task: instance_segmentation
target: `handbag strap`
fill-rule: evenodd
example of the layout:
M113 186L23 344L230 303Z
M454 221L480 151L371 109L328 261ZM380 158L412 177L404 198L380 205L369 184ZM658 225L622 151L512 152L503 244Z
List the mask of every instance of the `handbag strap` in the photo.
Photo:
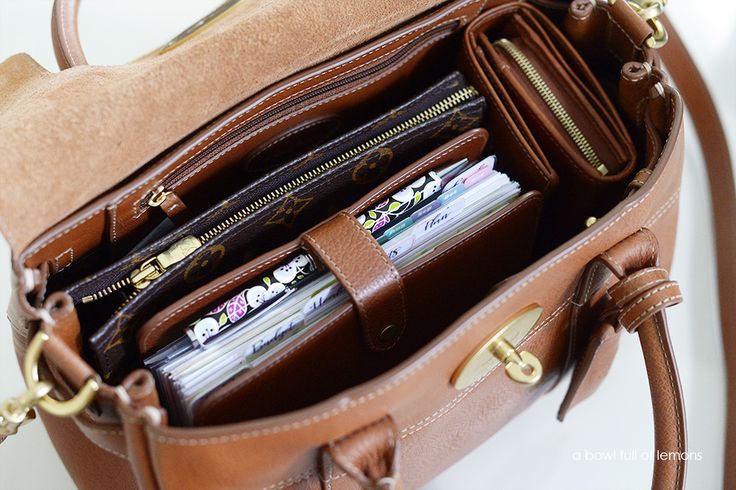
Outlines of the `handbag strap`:
M727 463L736 453L736 332L726 320L736 318L736 234L736 194L733 169L726 136L714 102L707 86L688 51L674 28L666 17L660 17L669 35L669 40L660 52L668 72L679 90L691 115L699 140L706 166L710 188L710 196L714 221L720 319L725 361L727 385L727 410L725 450L726 460L724 467L724 488L736 488L736 465Z

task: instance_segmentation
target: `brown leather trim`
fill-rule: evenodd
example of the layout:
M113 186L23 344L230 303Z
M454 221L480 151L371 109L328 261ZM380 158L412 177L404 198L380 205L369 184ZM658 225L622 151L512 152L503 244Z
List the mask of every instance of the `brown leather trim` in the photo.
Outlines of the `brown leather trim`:
M323 481L327 480L329 474L332 470L328 457L343 471L358 483L362 488L376 490L400 490L400 451L399 432L394 421L389 415L380 420L339 439L331 442L322 449L322 464L321 468Z
M335 275L352 299L354 305L357 309L367 344L373 350L386 350L395 345L406 327L407 317L406 299L400 274L385 252L368 231L364 229L352 215L343 211L301 236L301 240Z

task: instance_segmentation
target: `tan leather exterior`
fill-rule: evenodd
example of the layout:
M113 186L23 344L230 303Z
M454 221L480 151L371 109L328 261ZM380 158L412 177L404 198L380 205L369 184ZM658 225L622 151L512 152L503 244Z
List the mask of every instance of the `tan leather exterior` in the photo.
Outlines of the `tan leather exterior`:
M510 281L401 366L373 381L309 408L271 419L197 430L154 426L147 427L148 450L161 484L170 487L191 485L262 488L271 485L283 488L290 485L317 484L318 478L313 465L318 447L385 416L388 406L401 434L404 486L412 488L427 480L490 435L558 378L561 373L553 368L564 364L568 344L559 340L571 338L568 323L572 293L580 269L601 251L610 247L644 225L659 235L672 228L682 157L682 138L670 138L666 155L645 187L595 226ZM500 370L494 370L481 382L459 393L448 383L452 373L472 349L507 318L534 302L545 309L544 317L520 347L538 356L547 370L544 382L532 389L511 383ZM119 448L122 435L87 431L99 444ZM349 484L344 474L338 471L329 483L336 489ZM458 443L450 448L428 442L442 439L452 433ZM681 131L681 112L677 112L675 127ZM74 476L84 481L87 477L83 471ZM91 458L88 472L97 471ZM207 471L199 472L201 465L207 466ZM412 398L405 397L409 386ZM549 288L551 282L562 287ZM477 413L489 414L479 419Z
M155 488L208 487L236 488L355 488L362 476L373 480L400 475L404 488L417 488L487 438L554 384L578 358L569 406L593 392L611 361L613 327L622 326L638 333L645 358L654 407L656 448L666 452L685 451L684 409L662 309L680 300L677 289L664 272L671 260L683 157L683 106L679 95L660 77L646 83L661 83L663 95L647 100L647 120L640 121L649 134L651 170L632 193L593 225L506 281L409 358L374 379L305 408L269 418L196 429L167 426L165 419L127 411L131 404L118 405L123 422L106 420L99 414L87 413L73 421L43 418L76 482L83 487L100 486L100 467L118 478L105 481L105 488L127 488L133 483L131 466L141 486ZM540 305L545 313L518 347L539 357L546 374L538 385L523 386L510 381L498 367L461 392L449 384L454 371L473 350L505 322L531 305ZM63 347L48 349L49 362L72 387L77 389L84 376L72 375L86 370L64 340L77 328L72 321L58 326L63 332L43 327ZM39 314L25 301L23 280L9 305L19 355L38 326ZM612 300L608 309L581 311L572 305L580 291L581 272L587 267L608 269L616 277L593 278L596 287L582 294L594 302L604 287ZM685 472L684 462L658 459L654 473L654 489L683 488ZM110 386L97 398L100 406L122 403ZM325 466L323 448L332 444L350 456L329 455L335 464ZM507 134L498 135L500 145L524 136L512 127ZM584 320L600 313L605 321L592 325ZM631 20L636 40L644 36L640 26ZM720 236L733 230L733 222L719 227ZM394 458L400 445L400 471ZM726 201L733 188L718 195ZM734 273L720 285L732 285ZM648 50L643 56L659 63ZM23 267L16 261L14 269L18 275ZM716 137L716 151L725 150ZM733 302L722 310L729 314ZM379 437L379 427L388 429Z
M724 320L736 316L736 256L733 252L736 248L736 195L732 162L723 127L720 122L715 104L702 77L674 28L665 16L664 22L670 33L669 44L663 48L668 63L667 68L687 101L707 166L714 220L716 253L718 266L718 282L720 317L722 324L721 333L723 341L728 378L727 389L727 422L725 440L725 455L736 454L736 384L733 380L736 375L736 329L728 327ZM736 488L736 465L725 464L724 488Z

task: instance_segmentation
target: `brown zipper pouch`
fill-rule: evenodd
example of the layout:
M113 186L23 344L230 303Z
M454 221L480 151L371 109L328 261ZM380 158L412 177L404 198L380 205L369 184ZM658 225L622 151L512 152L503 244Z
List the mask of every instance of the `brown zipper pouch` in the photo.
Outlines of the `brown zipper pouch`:
M524 127L523 138L534 139L533 146L543 148L545 158L560 183L546 206L547 216L554 216L555 229L550 238L554 243L584 228L586 218L603 214L619 200L636 165L636 153L632 139L601 84L556 26L534 8L522 3L514 3L492 9L479 17L468 28L466 39L475 64L482 69L496 95L516 118L514 124Z
M481 125L486 104L459 72L454 72L409 101L360 127L295 159L253 183L190 222L99 272L65 288L76 303L89 355L106 380L116 380L136 364L136 348L129 343L138 325L146 318L208 280L290 239L351 202L391 172L402 168L416 158L466 130Z

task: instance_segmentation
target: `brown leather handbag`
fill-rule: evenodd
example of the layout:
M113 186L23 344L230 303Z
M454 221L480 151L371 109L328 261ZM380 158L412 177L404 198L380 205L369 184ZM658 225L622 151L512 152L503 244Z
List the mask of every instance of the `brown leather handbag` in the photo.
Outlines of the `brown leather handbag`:
M87 67L76 32L77 1L56 0L53 39L62 73L52 76L22 55L0 65L3 164L14 185L0 196L1 227L13 250L14 289L8 312L28 391L0 405L0 436L11 435L38 410L52 440L77 485L84 488L417 488L462 457L572 371L559 418L595 391L610 367L622 330L639 335L650 385L657 451L673 456L654 461L653 489L685 488L686 438L684 407L664 310L683 299L668 271L673 253L684 145L683 98L688 102L707 161L716 220L721 318L736 318L736 205L731 161L713 101L686 50L663 14L664 1L364 0L360 2L231 2L159 52L123 67ZM225 385L202 406L194 427L176 422L139 356L168 341L198 313L213 308L274 262L309 249L339 280L353 301L264 362ZM391 108L454 70L447 84L466 82L483 102L416 130L416 138L436 142L422 151L402 140L377 146L377 160L357 159L350 175L363 191L287 238L267 239L260 234L275 220L235 226L198 252L166 263L135 252L135 245L166 221L180 230L235 208L253 181L266 188L295 167L262 167L298 156L296 167L321 156L311 149ZM426 171L463 158L473 161L493 152L500 167L529 192L486 223L456 237L411 269L395 268L353 217ZM307 198L273 198L281 224L303 211ZM726 454L736 453L736 395L730 382ZM383 169L384 157L401 149L412 158L377 181L362 178ZM142 281L139 292L117 309L98 299ZM733 330L723 328L729 373L736 369ZM329 174L309 199L335 192L339 175ZM727 464L724 487L736 487L736 466Z

